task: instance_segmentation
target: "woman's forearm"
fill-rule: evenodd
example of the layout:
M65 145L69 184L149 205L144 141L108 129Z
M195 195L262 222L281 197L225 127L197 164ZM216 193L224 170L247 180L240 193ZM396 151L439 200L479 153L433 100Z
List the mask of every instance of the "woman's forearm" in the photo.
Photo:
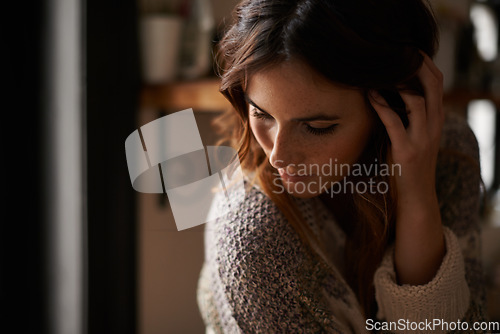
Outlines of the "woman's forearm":
M420 285L425 284L432 280L440 266L445 254L445 246L441 220L437 199L435 195L420 201L412 200L403 200L399 203L397 216L394 260L399 284L403 284Z

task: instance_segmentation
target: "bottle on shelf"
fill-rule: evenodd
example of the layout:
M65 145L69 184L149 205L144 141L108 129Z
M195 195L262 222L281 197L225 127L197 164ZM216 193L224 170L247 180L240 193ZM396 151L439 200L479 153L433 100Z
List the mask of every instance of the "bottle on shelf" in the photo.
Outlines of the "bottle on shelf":
M184 16L184 28L182 38L180 57L180 77L184 79L194 79L205 76L210 72L212 64L212 42L215 29L215 25L212 7L211 0L186 0L182 2L181 11Z

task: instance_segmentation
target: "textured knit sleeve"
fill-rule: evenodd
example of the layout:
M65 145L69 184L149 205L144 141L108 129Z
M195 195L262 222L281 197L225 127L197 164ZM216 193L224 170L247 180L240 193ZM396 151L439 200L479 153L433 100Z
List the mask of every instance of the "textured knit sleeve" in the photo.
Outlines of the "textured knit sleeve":
M433 280L422 286L397 285L393 257L393 248L389 249L375 275L376 296L379 309L377 317L388 322L402 319L417 322L439 320L449 322L467 322L468 330L446 330L446 326L433 327L433 331L422 330L418 333L440 333L444 332L465 333L480 333L480 331L471 331L474 322L485 321L485 296L481 258L479 207L480 201L480 175L478 149L476 138L464 120L456 115L449 115L445 123L436 173L436 184L445 238L446 254L440 267Z

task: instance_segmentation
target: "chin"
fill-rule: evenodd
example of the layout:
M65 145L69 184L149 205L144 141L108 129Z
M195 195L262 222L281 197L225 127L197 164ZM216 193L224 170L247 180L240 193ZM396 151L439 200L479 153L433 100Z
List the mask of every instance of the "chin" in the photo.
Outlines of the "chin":
M316 197L320 195L321 193L320 191L320 187L309 186L309 187L304 186L304 184L296 183L290 182L292 183L284 182L283 187L286 192L294 197L298 198L302 198L304 199Z
M294 197L299 198L306 199L316 197L321 194L317 193L299 193L287 192Z

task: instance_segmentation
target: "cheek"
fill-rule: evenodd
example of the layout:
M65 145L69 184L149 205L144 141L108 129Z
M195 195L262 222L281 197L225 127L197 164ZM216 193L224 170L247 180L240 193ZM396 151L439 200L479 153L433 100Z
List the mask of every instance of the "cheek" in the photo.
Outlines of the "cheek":
M250 119L249 123L253 134L255 138L259 144L262 148L266 149L272 146L272 142L270 132L271 134L271 130L270 126L265 124L265 122L257 121Z
M366 148L369 144L371 139L372 139L373 127L367 124L367 125L358 131L350 143L349 148L352 153L352 159L354 162L358 162Z
M340 163L352 164L358 162L362 155L371 138L372 128L369 124L361 128L359 127L353 127L352 129L348 129L332 141L331 144L324 147L323 153L321 155L324 157L335 159Z
M340 163L352 163L353 158L356 154L357 150L352 140L349 136L341 137L340 136L332 140L328 146L328 144L324 145L320 151L318 156L321 156L323 161L330 161L330 159L336 160Z

